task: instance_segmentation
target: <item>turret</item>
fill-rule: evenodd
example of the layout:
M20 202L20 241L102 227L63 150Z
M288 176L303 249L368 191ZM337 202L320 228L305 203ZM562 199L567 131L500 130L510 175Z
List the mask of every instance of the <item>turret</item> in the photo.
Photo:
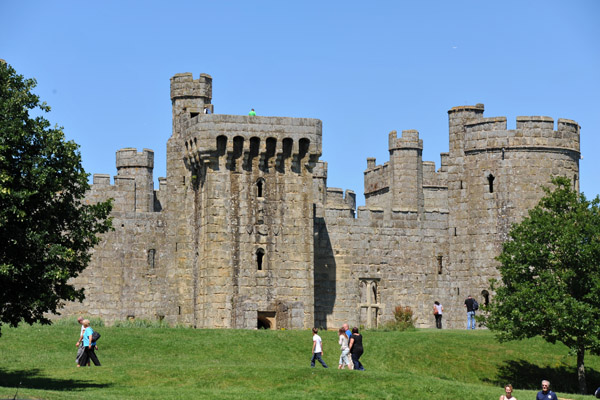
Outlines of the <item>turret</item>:
M449 120L449 141L450 146L449 151L451 160L457 157L462 157L463 153L463 143L465 127L465 124L471 121L483 119L484 104L479 103L474 106L459 106L451 108L448 112Z
M214 111L211 103L212 95L212 77L207 74L200 74L199 79L194 80L192 73L179 73L171 78L171 94L173 118L173 132L179 132L179 119L186 114L190 118L198 115L204 112L205 106L211 113Z
M422 156L423 142L419 137L418 131L414 130L404 130L400 138L397 137L397 131L392 131L389 135L389 147L390 155L391 175L390 185L392 192L392 208L397 209L403 212L417 212L422 213L424 204L423 193L422 189L423 185L423 175Z
M137 212L150 212L154 211L154 198L153 175L154 151L145 148L142 152L137 152L136 148L124 148L116 152L116 158L117 176L114 181L118 181L121 178L129 178L134 180L135 202L133 209Z

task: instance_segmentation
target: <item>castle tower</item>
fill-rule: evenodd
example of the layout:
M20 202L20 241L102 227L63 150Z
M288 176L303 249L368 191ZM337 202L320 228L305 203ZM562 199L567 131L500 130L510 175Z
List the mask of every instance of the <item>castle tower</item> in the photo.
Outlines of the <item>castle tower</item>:
M134 203L132 209L138 212L150 212L154 211L154 188L153 179L154 151L145 148L142 152L137 152L136 148L124 148L116 152L117 181L121 178L133 178L134 182Z
M172 103L173 132L167 143L167 174L165 188L168 195L164 202L163 209L167 222L166 232L167 256L169 263L169 291L173 294L172 311L177 317L178 322L198 327L198 305L195 300L198 293L199 271L197 263L198 253L195 247L197 228L194 222L201 207L199 200L191 186L193 175L190 165L184 161L185 147L181 135L184 130L183 124L188 124L193 119L205 116L202 109L209 104L212 112L212 76L201 73L198 79L194 79L192 73L181 73L173 76L170 81L170 96Z
M195 97L175 96L183 82L196 84L189 75L177 75L171 80L173 104L174 132L167 145L168 230L174 273L179 275L173 290L180 294L182 320L198 327L256 328L258 324L288 328L305 328L312 326L314 310L313 269L313 172L321 152L321 121L312 119L204 114L194 115L192 100L199 106L210 97Z
M402 212L410 212L422 214L424 205L423 190L423 167L422 158L423 142L419 137L418 131L414 130L405 130L399 139L395 130L389 133L389 139L390 165L391 166L390 187L392 194L392 209L398 209Z
M448 177L450 260L456 298L455 308L460 309L465 296L471 294L484 304L489 300L489 279L498 277L496 257L501 251L502 243L507 240L510 227L527 215L527 211L535 206L543 195L542 186L549 186L553 176L566 176L572 179L577 188L579 164L579 125L573 121L558 119L558 129L554 131L554 119L547 117L517 117L516 130L507 130L506 117L483 118L483 104L473 107L456 107L449 111L450 123L450 163Z
M170 95L172 103L173 123L173 132L177 132L180 130L178 126L179 120L184 113L189 117L193 117L203 113L205 106L209 108L212 114L213 110L211 103L212 95L212 77L207 74L200 74L199 79L194 80L192 73L181 73L171 77L171 91Z

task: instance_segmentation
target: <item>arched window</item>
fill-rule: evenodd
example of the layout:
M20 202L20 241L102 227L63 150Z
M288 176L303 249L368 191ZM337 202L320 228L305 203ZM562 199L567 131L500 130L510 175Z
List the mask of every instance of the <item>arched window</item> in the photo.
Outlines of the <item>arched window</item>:
M489 305L489 292L487 290L483 290L481 293L484 299L484 305L487 306Z
M371 302L374 304L378 303L377 294L377 286L376 282L371 282L371 289L372 295Z
M256 250L256 256L257 270L259 271L263 270L263 261L265 253L264 249L260 248Z
M256 183L257 193L257 197L261 198L264 197L265 182L263 178L259 178Z
M494 182L495 177L491 174L489 174L487 178L488 180L489 188L489 192L492 193L494 192L493 182Z

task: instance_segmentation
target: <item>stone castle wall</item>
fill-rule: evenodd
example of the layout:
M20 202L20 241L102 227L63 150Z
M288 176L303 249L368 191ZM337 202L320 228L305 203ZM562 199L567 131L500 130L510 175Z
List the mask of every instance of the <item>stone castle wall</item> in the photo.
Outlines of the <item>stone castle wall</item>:
M257 117L212 114L212 78L204 73L197 80L190 74L176 74L171 80L171 98L173 105L173 133L167 144L167 177L159 179L159 191L153 188L153 151L126 149L117 151L117 173L111 186L109 176L96 174L87 202L114 198L114 231L106 234L94 253L91 265L74 282L87 290L84 304L66 304L64 315L84 313L104 318L108 323L130 317L157 319L207 328L335 328L344 323L373 327L392 319L395 306L411 306L421 327L433 327L432 304L436 299L444 305L444 327L461 328L465 323L464 298L471 294L484 304L494 293L488 293L489 279L498 277L495 258L512 224L519 221L538 201L553 175L569 176L578 189L579 127L576 122L559 118L556 131L550 117L518 117L516 130L506 130L506 117L483 118L483 105L455 107L449 111L449 152L441 154L441 165L437 171L434 162L422 160L423 141L416 130L389 133L390 160L381 165L369 157L364 175L365 206L356 209L356 197L353 191L327 187L327 163L321 160L322 121L307 118Z

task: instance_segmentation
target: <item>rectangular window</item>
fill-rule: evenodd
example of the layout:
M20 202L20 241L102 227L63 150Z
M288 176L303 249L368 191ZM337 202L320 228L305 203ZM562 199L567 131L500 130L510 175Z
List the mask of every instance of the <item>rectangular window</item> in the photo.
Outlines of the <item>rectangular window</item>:
M154 268L155 266L155 258L156 250L154 249L149 249L148 252L147 257L148 265L150 268Z

